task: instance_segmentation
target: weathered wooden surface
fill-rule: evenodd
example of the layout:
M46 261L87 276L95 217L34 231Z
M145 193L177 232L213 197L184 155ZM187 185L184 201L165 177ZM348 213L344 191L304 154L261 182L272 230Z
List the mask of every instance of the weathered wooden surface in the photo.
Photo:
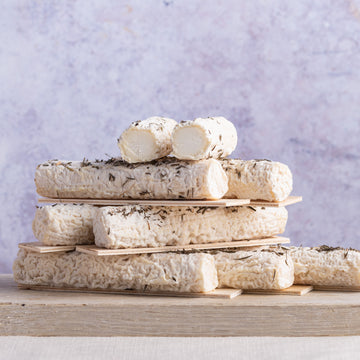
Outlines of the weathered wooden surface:
M88 294L24 290L19 290L10 275L1 275L0 280L0 335L67 336L321 336L360 335L360 292L311 292L305 296L278 295L242 295L232 300L224 299L190 298L138 297L122 295Z

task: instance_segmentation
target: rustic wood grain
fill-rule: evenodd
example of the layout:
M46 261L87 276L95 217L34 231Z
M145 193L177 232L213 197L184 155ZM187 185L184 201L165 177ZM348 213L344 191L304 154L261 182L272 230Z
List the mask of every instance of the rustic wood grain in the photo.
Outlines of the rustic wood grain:
M272 296L244 294L232 300L224 299L128 296L107 294L51 292L45 291L19 290L10 275L1 275L0 280L0 335L65 336L333 336L360 335L360 292L311 292L305 296L277 295Z

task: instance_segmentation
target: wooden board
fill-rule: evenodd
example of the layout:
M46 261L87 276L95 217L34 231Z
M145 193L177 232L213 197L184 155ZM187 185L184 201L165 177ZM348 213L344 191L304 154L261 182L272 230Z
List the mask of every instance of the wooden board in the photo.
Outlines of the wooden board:
M18 244L18 247L21 248L31 251L39 253L48 253L61 252L74 251L76 247L76 246L72 245L52 246L45 245L40 242L31 242L27 243L22 243Z
M230 199L208 200L123 200L101 199L83 199L65 198L61 199L51 198L39 198L38 201L40 203L74 203L76 204L81 203L102 206L134 205L141 205L164 206L189 206L212 207L219 207L242 206L250 203L250 199Z
M302 201L302 196L289 196L288 198L282 201L278 202L271 202L260 200L252 200L250 201L250 205L254 206L273 207L281 207L286 206L297 203Z
M318 291L330 291L347 292L360 292L360 287L345 287L327 286L314 286L314 289Z
M77 251L93 255L100 256L127 255L133 254L156 253L176 251L211 250L212 249L239 248L239 250L244 247L250 247L268 245L281 244L290 243L290 239L285 237L275 236L274 237L252 240L246 240L204 244L194 244L178 246L167 246L155 248L138 248L116 249L107 249L98 247L95 245L79 245L75 247Z
M135 205L171 206L185 206L218 207L244 206L248 205L270 207L280 207L289 205L303 201L301 196L289 196L286 200L279 202L271 202L258 200L240 199L230 199L208 200L123 200L101 199L85 199L65 198L61 199L53 198L39 198L38 203L47 203L51 204L56 203L81 203L102 206Z
M256 295L248 294L239 296L231 300L218 298L188 298L147 296L130 296L111 294L19 290L11 275L0 275L0 335L45 336L214 336L333 336L360 335L360 292L346 292L314 291L304 296L283 295L279 296Z
M147 291L127 290L100 289L74 288L66 288L52 287L36 285L26 285L18 284L18 288L23 290L50 291L92 293L110 294L127 295L150 296L182 297L193 298L205 297L206 298L213 298L232 299L238 296L242 293L242 289L216 289L212 291L203 293L185 292L168 292L164 291L154 292Z
M314 287L307 285L292 285L291 287L284 289L264 290L243 290L243 293L248 294L253 294L272 295L294 295L301 296L307 294L314 289L312 288Z

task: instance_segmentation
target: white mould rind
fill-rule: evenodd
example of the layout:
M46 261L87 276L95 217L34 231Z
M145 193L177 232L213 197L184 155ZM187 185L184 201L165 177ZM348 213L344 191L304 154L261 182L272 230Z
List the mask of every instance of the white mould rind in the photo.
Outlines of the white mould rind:
M256 160L222 159L221 163L229 179L229 189L225 196L227 198L240 198L256 200L262 200L278 202L285 200L290 194L292 190L293 184L292 174L287 165L278 162L274 162L266 160Z
M104 207L97 209L93 223L96 245L100 247L113 248L152 247L171 245L180 245L231 241L267 237L279 234L284 232L288 216L287 210L283 207L276 208L268 207L169 207L143 206L122 206L120 207Z
M96 208L92 205L82 204L77 205L73 204L57 204L53 205L48 205L38 208L37 208L32 225L34 236L43 244L51 246L61 245L94 244L93 224L93 219Z
M145 199L218 199L223 197L228 189L228 179L220 163L216 160L212 159L193 162L175 160L170 158L166 158L147 163L129 164L122 160L112 158L107 161L67 161L51 160L37 166L35 174L35 182L38 194L42 196L56 198Z
M289 253L294 263L295 273L295 284L302 284L324 286L349 287L360 287L360 252L355 250L347 249L325 247L326 250L320 250L324 247L317 247L313 248L305 247L291 247Z
M208 254L182 254L172 253L98 257L75 252L64 253L40 254L21 249L18 254L13 266L14 279L18 284L58 287L73 287L78 288L123 290L128 289L154 291L202 292L214 290L218 284L216 269L213 257Z
M216 267L218 273L219 287L227 287L243 289L282 289L290 287L294 281L294 266L290 256L284 251L271 251L262 249L254 251L220 252L214 255Z

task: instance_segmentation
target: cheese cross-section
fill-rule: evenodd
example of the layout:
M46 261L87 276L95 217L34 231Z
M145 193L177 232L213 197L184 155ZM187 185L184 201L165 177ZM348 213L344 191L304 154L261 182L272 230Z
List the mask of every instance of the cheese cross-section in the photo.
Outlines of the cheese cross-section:
M61 245L69 245L92 244L94 243L93 225L93 218L96 207L85 204L55 204L53 205L47 205L37 209L35 215L32 225L34 236L41 242L46 245L52 246Z
M174 119L155 116L142 121L138 121L131 124L130 127L123 132L118 140L118 145L121 151L122 156L125 161L131 163L145 162L161 158L170 154L172 150L171 135L173 130L177 123Z
M307 247L290 247L290 254L294 263L295 275L295 284L300 284L324 286L349 287L360 287L360 252L352 249L336 248L325 246L311 248Z
M231 154L234 150L237 144L237 134L235 126L229 121L223 117L212 117L208 118L198 118L193 121L184 121L178 124L174 129L172 135L172 144L173 150L172 154L178 159L191 160L197 160L209 158L223 158Z
M261 250L248 251L224 252L220 251L214 255L218 275L219 287L227 287L243 289L283 289L291 286L294 281L294 266L290 256L283 250L259 249Z
M254 160L226 159L221 159L221 163L229 179L229 189L225 196L227 198L234 198L273 201L278 202L286 199L291 194L293 183L292 175L287 165L281 163L268 160Z

